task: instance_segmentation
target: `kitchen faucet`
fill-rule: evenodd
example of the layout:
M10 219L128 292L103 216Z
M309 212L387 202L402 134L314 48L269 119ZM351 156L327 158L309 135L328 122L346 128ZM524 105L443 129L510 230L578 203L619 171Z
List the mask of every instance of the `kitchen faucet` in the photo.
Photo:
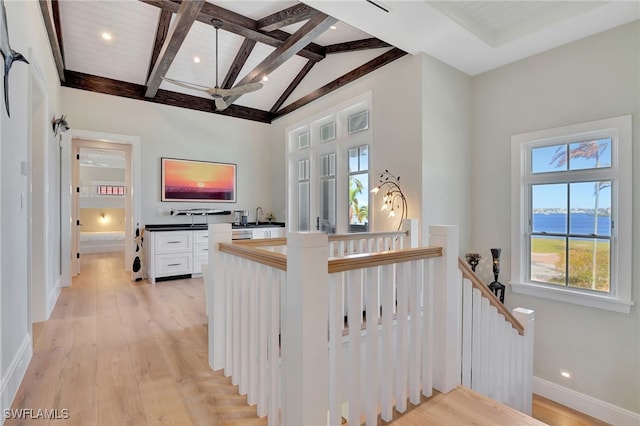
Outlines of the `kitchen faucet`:
M259 225L259 220L260 216L258 215L258 211L260 211L260 215L264 214L263 213L262 207L257 207L256 210L256 225Z

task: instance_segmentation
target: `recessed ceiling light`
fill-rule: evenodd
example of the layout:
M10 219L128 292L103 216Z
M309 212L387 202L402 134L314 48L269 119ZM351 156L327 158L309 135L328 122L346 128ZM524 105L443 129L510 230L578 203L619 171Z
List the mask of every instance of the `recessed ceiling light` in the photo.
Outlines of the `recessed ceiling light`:
M112 36L111 34L107 32L103 32L101 35L103 39L108 41L112 40Z
M200 63L201 60L200 59L198 56L195 56L193 60L195 63Z
M334 25L333 25L329 27L331 28L329 29L335 30L338 28Z
M268 78L268 76L264 75L266 76L263 76L262 80L266 82L266 81L270 80Z

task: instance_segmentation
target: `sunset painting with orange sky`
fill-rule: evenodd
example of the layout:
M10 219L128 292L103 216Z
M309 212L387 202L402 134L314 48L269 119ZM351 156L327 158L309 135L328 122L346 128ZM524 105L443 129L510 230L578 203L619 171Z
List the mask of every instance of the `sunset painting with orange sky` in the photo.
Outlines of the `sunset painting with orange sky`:
M191 160L182 160L162 158L162 172L163 186L162 201L183 201L236 202L235 190L236 182L236 164L206 162Z

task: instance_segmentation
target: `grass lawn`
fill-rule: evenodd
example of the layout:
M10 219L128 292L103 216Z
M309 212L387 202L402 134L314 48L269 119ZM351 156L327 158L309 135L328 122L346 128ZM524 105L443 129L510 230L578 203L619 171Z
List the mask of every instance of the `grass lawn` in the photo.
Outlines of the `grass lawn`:
M594 249L593 240L585 239L572 239L569 243L569 286L584 288L592 288L594 266L593 261ZM565 264L566 254L565 239L556 237L534 237L531 244L532 267L537 264L542 256L547 256L547 265L552 260L555 267L547 266L547 270L552 267L557 273L540 280L551 283L565 285ZM610 288L609 279L610 245L609 241L598 241L595 248L596 262L595 266L596 280L596 290L608 292Z

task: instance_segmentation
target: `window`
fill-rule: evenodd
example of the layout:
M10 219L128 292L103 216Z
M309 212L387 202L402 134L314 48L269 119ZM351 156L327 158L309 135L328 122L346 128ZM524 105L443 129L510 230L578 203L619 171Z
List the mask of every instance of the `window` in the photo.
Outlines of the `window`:
M329 153L320 156L320 192L319 225L319 230L332 234L335 233L336 221L336 153Z
M372 92L367 92L363 94L290 126L286 130L288 158L287 177L288 194L287 201L287 219L289 231L311 231L318 230L330 233L369 232L376 212L369 212L370 198L370 172L373 141L372 110Z
M631 254L631 174L630 169L631 121L629 116L513 136L512 141L512 265L513 279L511 283L513 291L526 294L627 313L633 303L630 298L631 276L630 258Z
M369 165L369 148L367 144L359 147L350 148L348 152L349 162L349 207L348 205L349 229L350 232L367 232L368 228L369 185L369 175L368 171Z

